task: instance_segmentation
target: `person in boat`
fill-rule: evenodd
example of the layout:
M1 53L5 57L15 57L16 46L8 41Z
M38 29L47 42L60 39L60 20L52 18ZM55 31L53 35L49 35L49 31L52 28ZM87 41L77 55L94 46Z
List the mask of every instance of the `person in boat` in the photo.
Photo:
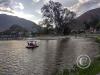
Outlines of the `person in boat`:
M31 42L27 41L27 44L30 45L30 43Z
M27 44L26 48L33 48L38 47L38 46L36 41L28 41Z
M30 41L29 46L34 46L33 41Z
M28 46L37 46L36 41L30 41L29 43L28 41Z

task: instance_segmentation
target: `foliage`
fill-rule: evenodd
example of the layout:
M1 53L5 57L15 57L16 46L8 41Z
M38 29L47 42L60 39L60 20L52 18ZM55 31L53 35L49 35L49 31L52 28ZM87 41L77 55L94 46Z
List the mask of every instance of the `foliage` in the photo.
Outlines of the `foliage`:
M42 27L42 33L47 34L51 34L54 30L53 25L50 25L49 21L46 19L44 19L40 24Z
M99 25L100 23L99 24L99 19L97 18L93 18L95 19L85 22L84 21L85 27L86 29L90 29L90 27L95 28L96 28L96 29L100 27Z
M61 3L57 2L54 2L50 0L49 3L45 4L44 5L41 9L41 11L43 14L43 18L44 20L48 20L47 26L48 24L52 25L50 24L55 25L55 29L57 30L57 33L64 33L65 26L67 28L68 28L68 24L74 19L75 15L75 14L76 13L72 12L66 8L63 8Z
M100 43L100 36L97 36L95 39L96 42Z
M100 20L96 25L97 30L99 30L100 28Z

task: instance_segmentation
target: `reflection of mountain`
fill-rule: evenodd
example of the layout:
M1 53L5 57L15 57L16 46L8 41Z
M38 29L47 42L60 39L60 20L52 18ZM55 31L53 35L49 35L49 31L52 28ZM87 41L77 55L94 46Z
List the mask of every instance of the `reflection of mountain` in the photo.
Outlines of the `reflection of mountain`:
M40 27L35 24L35 23L28 20L23 19L15 16L12 16L4 14L0 14L0 31L4 31L8 29L10 29L8 28L15 24L20 26L24 28L29 31L35 31L32 29L39 29Z

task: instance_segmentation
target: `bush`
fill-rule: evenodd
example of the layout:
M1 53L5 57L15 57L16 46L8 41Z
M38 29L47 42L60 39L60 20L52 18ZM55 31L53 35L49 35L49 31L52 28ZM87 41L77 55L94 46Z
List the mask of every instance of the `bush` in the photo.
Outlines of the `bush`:
M100 36L97 36L95 39L96 42L100 43Z

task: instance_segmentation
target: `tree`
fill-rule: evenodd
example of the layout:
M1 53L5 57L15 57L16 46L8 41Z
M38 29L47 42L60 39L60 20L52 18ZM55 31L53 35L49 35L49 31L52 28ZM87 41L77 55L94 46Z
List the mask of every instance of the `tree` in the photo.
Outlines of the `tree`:
M44 33L49 34L52 29L53 29L53 25L50 25L49 21L47 20L49 19L44 19L41 24L42 26L43 24L44 32Z
M100 30L100 20L96 25L96 29L99 30Z
M46 20L44 19L48 20L48 23L51 24L55 25L55 30L56 28L57 33L64 34L64 31L66 27L68 30L69 26L68 26L70 22L74 19L75 15L75 14L76 13L72 12L66 8L63 8L61 3L57 2L54 2L50 0L49 3L45 4L44 5L41 9L41 11L43 14L43 19Z
M86 30L91 28L91 27L95 29L96 28L98 28L99 18L95 17L97 18L93 18L93 20L87 21L84 22L85 26L85 28Z

